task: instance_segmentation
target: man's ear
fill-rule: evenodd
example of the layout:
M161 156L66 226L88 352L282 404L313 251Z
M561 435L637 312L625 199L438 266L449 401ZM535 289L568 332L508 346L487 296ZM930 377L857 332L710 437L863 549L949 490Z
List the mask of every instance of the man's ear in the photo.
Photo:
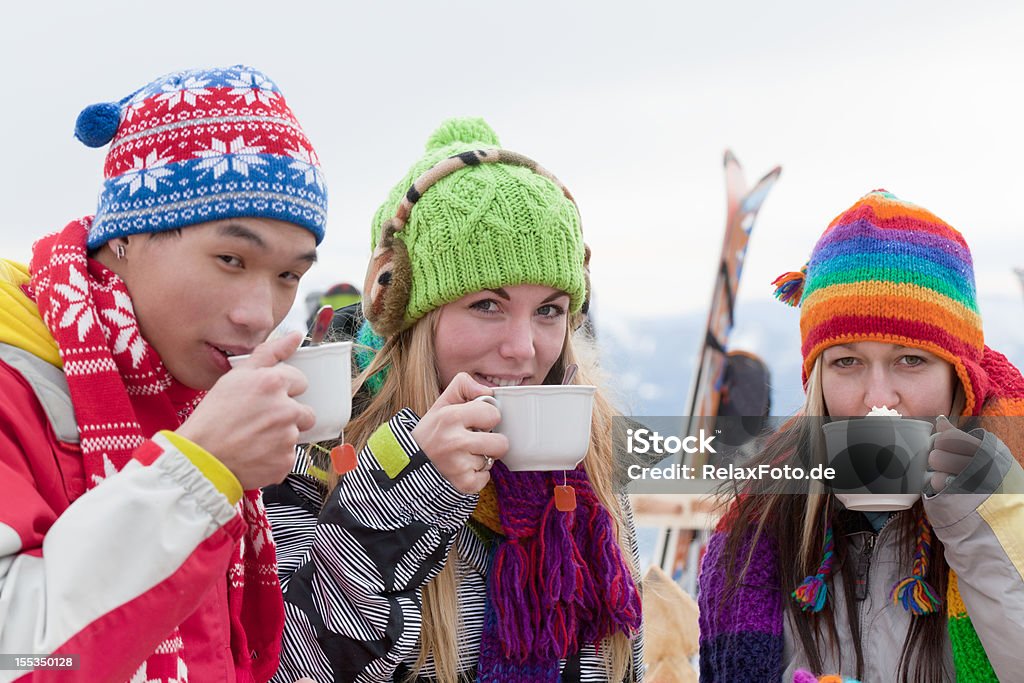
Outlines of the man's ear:
M121 236L111 240L105 245L112 253L115 259L119 261L123 260L127 257L127 253L129 242L129 238L126 236Z
M129 237L117 237L109 241L98 248L93 256L98 261L111 270L120 275L122 275L123 265L129 256Z

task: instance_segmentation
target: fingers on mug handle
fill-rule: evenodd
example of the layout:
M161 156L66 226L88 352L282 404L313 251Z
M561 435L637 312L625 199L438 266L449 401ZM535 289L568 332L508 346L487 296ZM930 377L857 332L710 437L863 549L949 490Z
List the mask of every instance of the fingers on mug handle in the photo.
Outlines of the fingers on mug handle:
M482 402L487 403L493 406L497 409L498 405L497 400L493 396L489 395L482 395L473 399L473 402ZM473 429L470 431L482 431L477 429Z
M935 430L929 437L929 443L927 451L925 455L925 460L926 476L932 477L932 484L936 491L941 489L935 486L936 481L935 476L938 471L935 468L933 462L936 458L932 457L936 450L936 442L938 437L943 433Z

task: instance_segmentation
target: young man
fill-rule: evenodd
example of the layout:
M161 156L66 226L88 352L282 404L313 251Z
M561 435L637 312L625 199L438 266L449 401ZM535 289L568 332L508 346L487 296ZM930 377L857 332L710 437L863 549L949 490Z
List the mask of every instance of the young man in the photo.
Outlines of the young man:
M75 135L90 147L110 144L98 211L35 243L30 266L0 261L0 654L49 655L51 667L77 655L78 671L17 671L0 665L0 680L167 681L266 681L276 670L283 617L274 550L258 488L282 480L293 464L296 436L315 422L312 412L292 399L306 388L303 375L279 363L298 346L298 335L264 341L286 314L324 234L327 198L316 155L278 89L264 74L245 66L166 75L117 103L90 106L79 117ZM232 370L227 357L247 353L253 358Z

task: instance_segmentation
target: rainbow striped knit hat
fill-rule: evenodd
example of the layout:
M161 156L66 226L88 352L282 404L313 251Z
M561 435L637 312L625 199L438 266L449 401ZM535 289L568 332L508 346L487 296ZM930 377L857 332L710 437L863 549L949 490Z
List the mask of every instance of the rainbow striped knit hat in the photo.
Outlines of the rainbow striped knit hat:
M927 350L953 365L966 392L965 415L976 415L980 410L987 378L980 365L985 351L981 318L977 307L972 259L967 243L959 232L927 210L901 200L883 189L867 194L831 222L815 246L808 264L798 273L788 273L775 280L777 298L800 307L804 383L820 353L832 345L861 341L875 341L906 345Z
M104 183L97 210L88 233L88 248L95 248L118 236L166 231L215 220L242 217L264 217L288 222L312 231L319 245L324 236L328 196L317 156L278 87L264 73L242 64L229 67L177 72L160 77L119 101L89 105L79 114L74 135L90 148L110 144L104 167Z
M815 246L808 264L799 272L786 273L775 280L777 298L800 309L804 383L820 353L831 345L861 341L874 341L901 344L931 351L954 366L967 398L963 416L981 416L981 427L997 434L1019 461L1024 457L1024 441L1015 421L1004 418L1024 415L1024 378L1005 356L985 346L976 298L972 259L963 235L934 215L881 189L866 195L831 222ZM948 625L958 680L996 680L959 592L956 574L951 568L946 593ZM893 586L891 598L913 614L930 614L941 602L924 580L931 554L932 531L925 515L918 520L912 575ZM821 566L792 595L805 610L818 611L824 605L826 582L832 572L831 526L826 533ZM765 556L760 561L773 566L778 559Z

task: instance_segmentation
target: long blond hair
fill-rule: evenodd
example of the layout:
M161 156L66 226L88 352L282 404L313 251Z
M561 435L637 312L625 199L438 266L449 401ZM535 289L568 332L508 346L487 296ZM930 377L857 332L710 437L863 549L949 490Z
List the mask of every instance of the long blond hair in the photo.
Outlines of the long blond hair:
M443 391L438 379L434 339L440 308L433 310L409 328L387 340L355 382L355 392L373 375L386 369L386 376L379 390L346 428L345 439L360 451L378 427L387 422L400 408L409 408L422 417ZM568 325L562 351L545 380L546 384L559 382L566 366L578 364L577 383L596 384L590 446L583 464L595 493L614 521L618 542L636 581L638 568L634 566L630 544L631 529L614 487L612 420L617 414L601 386L594 349L583 332L574 334ZM463 624L458 609L457 583L453 547L441 572L424 587L420 651L408 680L414 679L429 660L433 660L438 683L458 683L459 640ZM631 662L631 643L625 634L617 633L600 645L610 680L622 680ZM336 484L338 477L332 473L329 484L332 489Z

